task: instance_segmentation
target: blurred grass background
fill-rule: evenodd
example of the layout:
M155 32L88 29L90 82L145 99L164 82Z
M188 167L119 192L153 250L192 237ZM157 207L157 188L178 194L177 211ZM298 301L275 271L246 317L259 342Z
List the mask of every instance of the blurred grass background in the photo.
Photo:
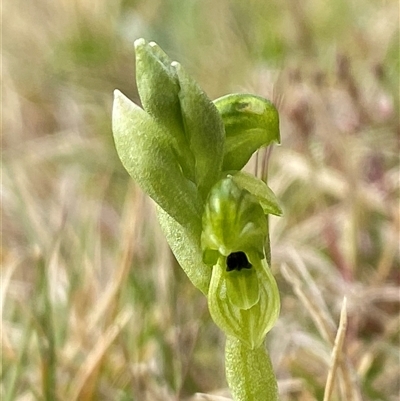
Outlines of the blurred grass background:
M217 400L217 395L230 397L226 389L223 364L224 337L210 320L205 298L193 288L173 258L155 219L153 204L127 176L114 150L111 129L112 90L118 88L138 103L135 81L133 41L140 37L155 41L173 58L181 62L212 99L234 91L250 92L272 99L280 109L282 145L274 148L269 160L268 180L284 206L284 217L271 219L273 268L282 296L281 318L267 339L279 383L282 400L322 400L343 297L347 296L348 326L332 400L399 400L399 289L400 281L399 232L399 5L396 0L271 1L117 0L16 0L2 3L3 42L2 75L2 233L1 264L2 358L0 396L3 401L58 400Z

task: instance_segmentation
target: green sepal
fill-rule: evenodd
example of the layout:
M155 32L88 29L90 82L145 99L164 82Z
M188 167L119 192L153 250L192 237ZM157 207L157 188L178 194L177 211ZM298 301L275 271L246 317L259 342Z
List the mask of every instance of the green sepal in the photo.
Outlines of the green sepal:
M220 178L224 149L225 134L223 122L214 104L200 88L197 84L185 71L179 63L173 61L172 65L176 70L178 76L180 88L179 96L183 122L185 131L188 137L191 152L195 155L195 181L203 199L205 199L211 187Z
M189 143L184 130L179 98L180 87L175 68L171 66L172 60L162 50L158 45L153 42L148 43L143 39L137 39L135 43L136 67L136 79L138 91L143 108L162 126L166 128L174 138L174 148L185 175L189 179L194 180L194 157L189 147Z
M170 134L165 128L160 126L150 115L118 91L115 91L115 95L113 107L112 126L117 152L125 168L132 177L147 194L178 222L183 225L191 224L189 222L200 220L202 211L202 203L194 184L183 175L182 170L174 152Z
M280 300L277 285L268 265L265 258L260 259L258 255L254 253L247 253L248 259L257 275L259 292L259 299L253 306L248 309L241 308L236 306L234 297L236 293L229 293L227 287L227 275L232 272L226 272L225 258L221 256L216 264L212 269L211 279L208 294L208 303L211 316L216 324L228 335L233 336L243 342L251 349L255 349L261 345L267 333L274 325L279 315L280 305ZM243 269L238 273L243 273Z
M263 344L253 349L249 348L246 344L234 337L228 336L226 341L225 352L225 366L227 381L233 397L234 401L278 401L279 398L277 382L269 355Z
M223 171L234 170L241 170L256 150L273 142L280 143L279 122L279 117L278 112L274 105L268 100L261 97L249 94L229 94L213 101L224 123L226 136L224 157L223 164Z
M231 175L234 182L241 188L246 190L256 197L260 203L260 204L263 209L265 214L272 214L278 216L282 216L283 212L279 204L279 201L274 193L265 182L254 176L250 174L243 171L236 172L232 172Z

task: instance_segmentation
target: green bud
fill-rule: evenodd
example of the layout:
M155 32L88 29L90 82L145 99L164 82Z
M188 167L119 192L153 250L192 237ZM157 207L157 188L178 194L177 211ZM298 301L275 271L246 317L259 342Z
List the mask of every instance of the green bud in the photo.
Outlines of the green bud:
M179 96L183 122L185 131L189 139L190 149L195 157L195 182L204 200L205 199L211 187L220 177L223 157L225 136L224 131L224 126L220 116L214 104L200 88L197 84L185 71L179 63L173 61L172 65L176 70L178 76L180 88Z
M162 50L158 45L153 42L148 43L143 39L139 39L135 41L136 67L136 78L137 86L141 102L143 107L161 126L166 128L174 139L173 143L175 151L183 170L185 176L193 181L194 179L194 156L190 150L188 138L185 136L179 98L180 87L175 69L171 66L172 60Z
M214 103L224 123L226 135L225 150L223 164L223 171L234 170L241 170L248 161L253 153L262 146L266 146L273 142L280 143L279 124L279 117L278 112L275 107L270 101L258 96L246 94L231 94L215 100Z

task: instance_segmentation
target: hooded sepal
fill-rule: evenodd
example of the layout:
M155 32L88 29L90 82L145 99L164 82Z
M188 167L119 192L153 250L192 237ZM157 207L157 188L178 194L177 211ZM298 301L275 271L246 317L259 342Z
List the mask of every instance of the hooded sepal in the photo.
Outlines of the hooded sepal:
M216 262L215 253L214 254L214 259L210 259L211 251L218 251L222 256L227 256L233 252L241 251L245 252L250 251L256 251L260 257L263 255L264 243L267 233L267 222L263 210L256 197L251 194L246 190L239 187L235 182L232 176L228 176L216 183L211 190L204 208L203 217L203 229L201 238L204 260L210 260L206 263Z

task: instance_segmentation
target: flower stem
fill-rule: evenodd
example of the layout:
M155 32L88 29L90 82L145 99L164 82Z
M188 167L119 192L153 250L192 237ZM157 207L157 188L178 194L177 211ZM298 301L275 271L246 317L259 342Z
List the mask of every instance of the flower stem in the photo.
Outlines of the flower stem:
M234 401L279 401L277 381L273 369L269 355L263 343L259 348L252 349L235 337L228 336L226 341L225 358L227 381L232 393Z

